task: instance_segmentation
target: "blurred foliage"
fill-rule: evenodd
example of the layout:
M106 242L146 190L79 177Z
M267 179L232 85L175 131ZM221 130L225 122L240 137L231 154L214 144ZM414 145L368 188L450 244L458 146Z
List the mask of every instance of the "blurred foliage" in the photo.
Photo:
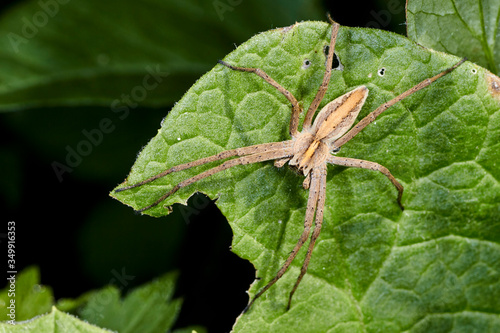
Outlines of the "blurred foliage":
M0 316L19 323L13 327L10 323L0 323L0 329L6 332L35 332L39 333L60 332L108 332L87 324L91 324L120 333L131 332L137 332L152 333L169 331L178 317L182 303L182 299L173 299L176 281L178 276L176 272L165 274L144 285L133 289L122 300L120 292L133 276L129 276L123 271L117 272L115 281L110 285L101 289L87 292L76 299L61 299L55 304L51 289L40 284L40 273L38 268L34 266L26 269L19 273L13 283L0 291ZM174 331L174 333L195 331L201 333L206 331L201 327L192 327ZM76 315L80 320L58 311L55 306L60 310ZM13 317L8 316L12 313Z
M53 294L50 287L40 285L40 273L37 267L32 266L25 269L17 275L8 274L9 279L6 287L0 291L0 316L1 320L14 320L9 316L12 308L16 321L24 321L45 313L49 312L54 302ZM14 299L14 303L10 302Z

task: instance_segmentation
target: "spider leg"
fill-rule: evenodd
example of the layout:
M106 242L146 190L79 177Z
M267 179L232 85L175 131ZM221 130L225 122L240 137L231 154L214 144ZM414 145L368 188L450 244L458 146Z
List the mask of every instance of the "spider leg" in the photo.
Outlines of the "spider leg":
M304 225L304 229L298 241L286 260L274 278L263 288L256 294L242 312L244 313L248 310L258 297L259 297L273 285L282 277L289 267L301 248L307 240L309 236L311 229L312 223L316 209L318 198L320 186L318 178L313 178L310 189L308 199L306 212Z
M383 112L396 103L400 101L410 95L428 86L435 81L445 75L451 72L468 59L464 58L451 67L430 78L427 78L401 94L389 101L383 104L373 111L360 121L348 132L343 136L334 142L334 147L338 148L350 140L372 122Z
M343 157L338 157L331 155L327 160L328 163L349 167L353 167L373 170L378 171L385 175L392 183L398 191L398 196L397 200L401 210L405 210L401 202L403 191L403 187L394 177L387 168L377 163L369 161L351 158Z
M303 182L302 187L306 190L308 190L310 186L311 178L311 173L308 173Z
M274 87L286 97L292 105L292 113L290 121L289 132L291 136L295 136L297 134L298 122L299 116L302 110L297 100L293 95L293 94L286 89L273 79L260 68L251 68L234 66L229 64L222 60L218 60L218 64L219 63L231 69L241 71L254 73L265 80L267 82Z
M323 217L325 201L326 197L326 177L327 173L325 163L320 167L316 168L312 170L312 177L319 177L319 191L317 203L315 220L314 229L312 233L306 256L301 269L300 274L289 296L289 300L288 302L287 309L290 309L292 298L301 281L303 277L306 273L308 267L316 241L320 234L323 221Z
M281 142L277 142L261 144L229 150L224 151L212 156L207 157L194 161L178 165L164 171L147 179L135 184L114 190L116 193L140 186L165 176L169 174L212 162L225 159L236 156L243 156L253 154L262 151L272 151L282 149L288 149L292 145L291 141L285 141Z
M275 161L274 164L275 167L280 168L284 166L291 158L289 157L285 157L287 158L280 159Z
M200 180L222 171L238 165L243 165L255 163L270 160L283 158L292 154L292 148L282 149L264 152L258 152L251 155L241 157L223 162L222 164L185 180L177 184L169 191L149 206L143 208L137 211L142 212L156 206L168 197L176 192L180 189Z
M323 99L328 87L331 75L332 67L332 61L334 53L335 45L336 40L339 28L339 23L332 23L332 29L329 50L326 60L326 69L324 74L323 81L315 97L308 110L304 119L303 128L309 129L311 126L312 119L319 105Z

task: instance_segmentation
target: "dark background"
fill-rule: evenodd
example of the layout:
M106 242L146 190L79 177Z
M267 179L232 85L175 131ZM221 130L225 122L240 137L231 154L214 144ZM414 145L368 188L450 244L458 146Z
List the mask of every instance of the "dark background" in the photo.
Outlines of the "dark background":
M132 209L109 197L107 193L125 178L139 150L155 135L161 120L171 107L157 109L139 108L132 110L125 123L108 136L71 174L66 174L60 183L50 165L55 161L64 162L67 144L76 144L81 138L82 128L94 128L110 109L99 107L59 107L27 110L0 114L0 152L1 160L0 191L2 218L1 236L5 236L8 221L16 221L16 263L18 271L35 264L40 268L42 284L52 287L56 298L74 298L91 289L100 288L109 283L115 283L125 292L166 272L176 270L180 272L176 296L185 299L176 328L195 324L207 327L211 333L229 331L235 319L248 301L246 291L254 278L254 267L229 251L232 234L226 221L214 204L201 194L190 199L192 209L186 210L174 205L174 214L158 219L134 214ZM342 1L341 8L335 0L322 2L325 12L331 12L335 20L343 25L364 27L378 21L376 16L393 5L396 0L380 1ZM405 35L404 11L397 15L393 15L390 24L381 27ZM227 40L227 49L221 49L217 58L212 59L213 64L245 40ZM125 285L116 283L115 274L124 272L132 278ZM21 1L11 1L2 3L0 15L7 15L9 7ZM263 31L273 26L272 13L268 13L270 26L262 27ZM189 219L185 219L181 212L189 213ZM296 17L297 22L308 17ZM403 7L404 1L396 1Z

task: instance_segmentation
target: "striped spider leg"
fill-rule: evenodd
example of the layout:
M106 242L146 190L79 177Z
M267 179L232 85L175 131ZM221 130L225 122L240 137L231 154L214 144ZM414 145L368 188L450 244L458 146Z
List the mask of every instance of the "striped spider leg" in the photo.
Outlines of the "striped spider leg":
M169 174L215 161L225 160L220 165L180 182L153 203L140 209L139 213L152 208L180 189L212 175L237 165L243 165L271 160L275 160L274 165L280 167L287 163L305 176L303 188L309 191L303 231L294 247L274 278L267 283L250 301L244 310L245 313L257 299L283 276L302 247L310 237L306 255L297 280L289 296L287 308L290 308L292 297L307 270L315 243L321 231L326 195L326 185L327 165L330 164L375 170L385 175L398 190L397 202L403 210L401 202L403 187L383 165L373 162L344 157L337 157L331 154L350 140L391 106L417 91L426 87L436 80L452 71L465 61L465 58L453 66L434 76L423 81L396 97L380 106L360 121L348 132L355 121L368 95L368 87L360 86L335 99L322 108L312 123L313 117L327 90L331 75L335 44L339 28L338 24L332 21L331 37L326 62L326 68L322 83L313 101L306 112L301 132L298 131L299 117L302 110L297 100L292 94L259 68L250 68L233 66L223 61L218 62L233 70L254 73L281 92L291 104L292 112L289 129L291 140L261 144L224 151L212 156L175 166L145 180L116 190L118 192L144 185Z

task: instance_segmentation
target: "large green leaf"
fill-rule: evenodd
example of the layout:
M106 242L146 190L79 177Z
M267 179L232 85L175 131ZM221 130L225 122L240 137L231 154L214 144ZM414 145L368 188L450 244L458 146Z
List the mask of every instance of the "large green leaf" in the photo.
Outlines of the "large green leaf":
M494 331L500 327L500 272L500 180L499 155L500 119L499 104L490 91L497 79L475 64L466 63L449 75L390 109L342 149L341 155L374 161L386 166L405 187L403 213L396 203L396 191L384 176L373 171L329 166L323 231L315 248L309 270L296 293L290 311L286 311L287 298L299 271L305 252L303 248L286 275L256 302L248 313L238 317L234 332L354 332L447 331L446 327L465 332L469 326L479 331ZM250 73L235 72L219 64L199 80L176 105L165 119L158 133L141 152L125 184L133 184L172 166L214 154L226 149L288 139L290 105L282 95L260 78ZM168 206L178 202L183 203L198 190L217 200L217 205L228 219L234 233L233 250L256 266L258 278L249 291L252 296L275 275L302 231L307 193L301 186L303 178L286 167L278 169L270 162L236 167L182 189L146 214L157 216L168 214ZM459 58L423 48L398 35L375 30L341 27L335 50L342 66L333 72L330 86L322 105L359 85L366 84L371 93L360 114L361 118L379 105L424 79L456 63ZM269 31L255 36L226 57L226 62L243 66L260 67L294 94L307 108L321 82L325 63L324 48L329 42L329 25L319 22L304 22L288 28ZM215 165L211 164L171 175L135 189L111 194L136 210L147 206L181 180ZM306 59L312 64L304 67Z
M322 15L316 1L297 0L268 2L263 0L253 1L204 1L188 0L182 1L152 0L136 2L86 0L77 2L48 0L44 1L27 1L5 13L0 21L0 58L0 111L20 109L30 107L61 105L99 105L110 106L122 116L126 109L137 105L152 106L171 105L200 74L209 69L217 59L233 48L233 43L244 40L257 29L262 29L270 24L284 24L291 20ZM264 13L272 13L280 9L280 22Z
M409 38L427 47L457 55L462 57L466 56L470 60L488 69L498 75L500 68L500 45L497 41L498 29L498 17L500 13L500 1L496 0L408 0L407 5L407 33Z

